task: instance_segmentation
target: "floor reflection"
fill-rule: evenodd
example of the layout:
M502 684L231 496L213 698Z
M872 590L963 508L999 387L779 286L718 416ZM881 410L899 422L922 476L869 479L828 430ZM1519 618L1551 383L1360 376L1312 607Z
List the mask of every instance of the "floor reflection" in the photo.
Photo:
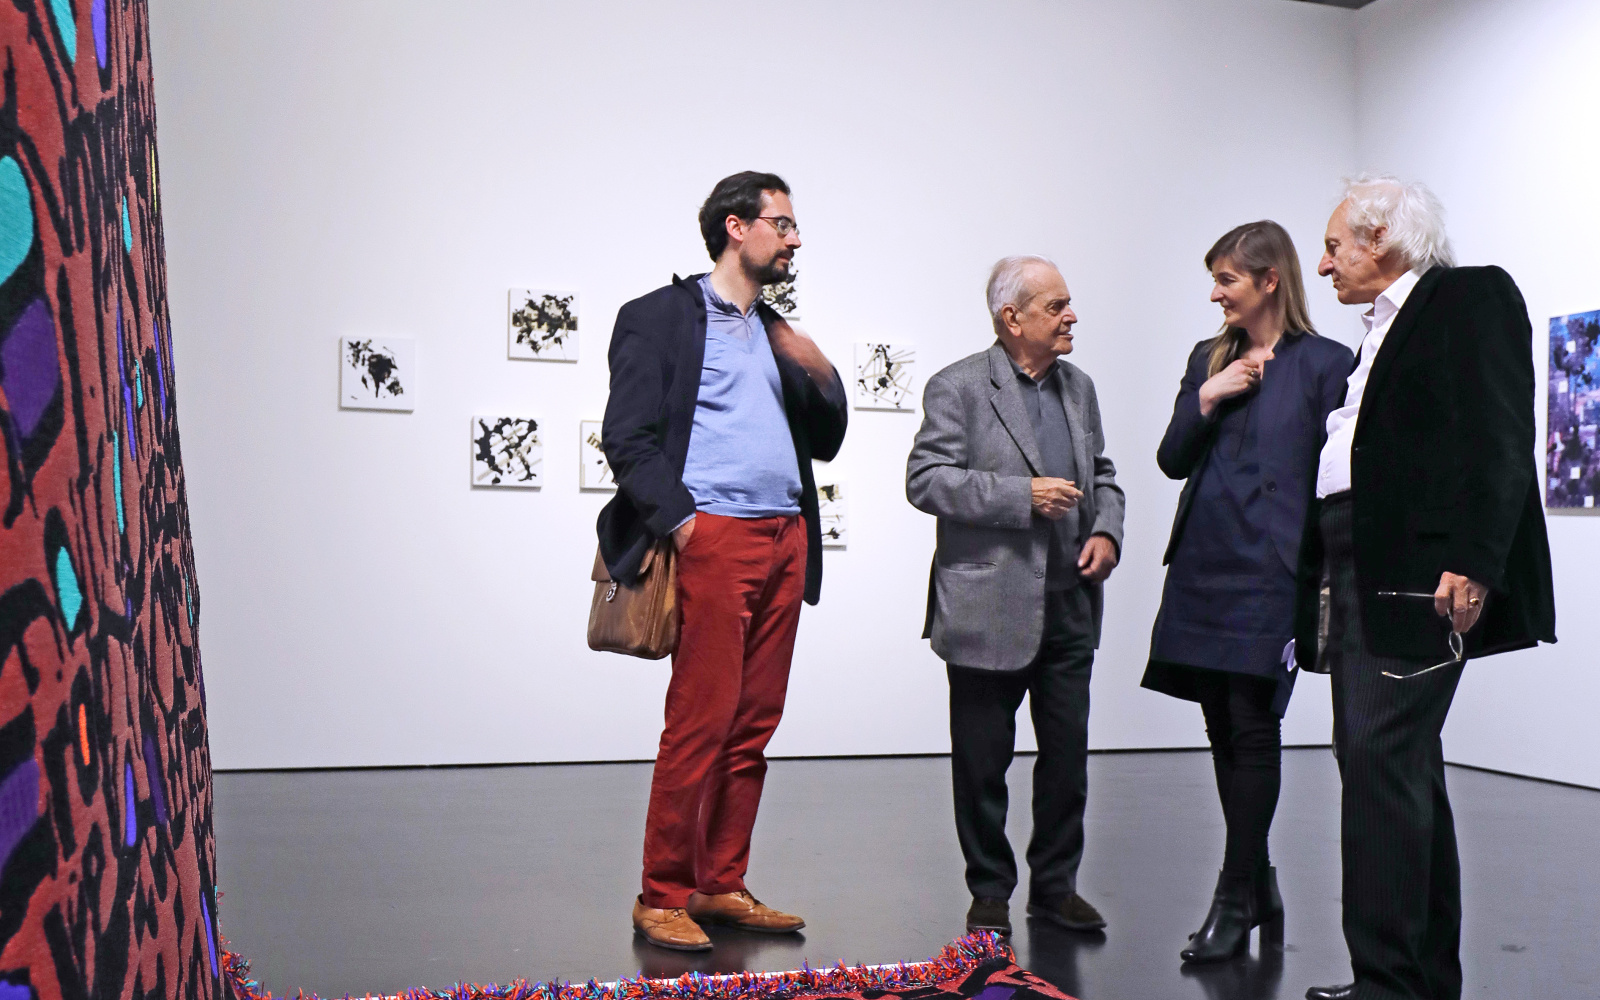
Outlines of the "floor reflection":
M1079 971L1079 956L1093 956L1105 946L1107 940L1105 932L1079 932L1067 930L1052 922L1029 918L1026 922L1029 938L1029 970L1074 997L1084 994L1083 979Z
M1203 965L1184 964L1179 970L1184 978L1199 983L1207 1000L1277 1000L1284 973L1283 949L1264 945L1259 956L1248 954L1228 962Z
M803 933L781 934L765 934L729 928L704 927L714 946L711 952L672 952L650 945L636 934L633 941L632 950L641 972L648 978L675 978L689 972L715 974L739 972L748 969L779 968L799 968L804 958L805 937Z

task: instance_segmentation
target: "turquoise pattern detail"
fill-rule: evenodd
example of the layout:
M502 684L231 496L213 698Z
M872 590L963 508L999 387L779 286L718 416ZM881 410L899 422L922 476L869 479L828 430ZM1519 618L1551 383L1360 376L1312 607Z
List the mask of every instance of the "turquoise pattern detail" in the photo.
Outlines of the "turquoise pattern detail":
M122 492L122 477L119 442L117 432L111 432L111 439L113 455L113 481L115 496L115 507L116 517L119 533L125 533L126 528L124 506Z
M145 403L145 396L143 387L141 366L136 361L133 367L134 371L137 406L142 409Z
M0 282L8 279L26 259L34 240L34 224L28 187L19 164L13 157L0 158Z
M64 44L69 62L75 62L77 41L75 20L72 11L70 0L51 0L50 4L53 17Z
M127 200L124 195L121 205L121 211L123 235L123 240L125 251L131 253L133 244L130 219Z
M68 550L64 546L56 553L55 576L59 603L64 623L70 633L81 610L83 602L82 592Z

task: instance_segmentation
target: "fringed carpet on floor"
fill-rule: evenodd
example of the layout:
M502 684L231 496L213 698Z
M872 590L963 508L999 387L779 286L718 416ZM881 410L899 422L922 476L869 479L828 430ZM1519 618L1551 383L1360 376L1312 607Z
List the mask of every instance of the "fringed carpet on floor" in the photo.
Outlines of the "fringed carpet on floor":
M770 973L749 972L724 975L687 974L675 979L624 979L611 983L589 982L582 984L515 981L507 985L460 984L446 991L418 987L382 1000L1074 1000L1016 964L1014 954L997 935L985 932L957 939L929 961L888 965L867 965ZM249 963L232 951L225 952L225 973L237 995L244 1000L282 1000L249 975ZM321 1000L314 995L295 992L295 1000Z

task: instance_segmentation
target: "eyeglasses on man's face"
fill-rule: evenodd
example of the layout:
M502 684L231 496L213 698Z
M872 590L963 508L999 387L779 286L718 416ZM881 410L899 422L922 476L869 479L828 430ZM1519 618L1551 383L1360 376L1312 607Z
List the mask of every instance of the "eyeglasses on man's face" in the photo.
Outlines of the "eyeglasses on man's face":
M769 222L780 237L786 237L791 234L799 235L799 225L791 218L787 216L756 216L757 219Z

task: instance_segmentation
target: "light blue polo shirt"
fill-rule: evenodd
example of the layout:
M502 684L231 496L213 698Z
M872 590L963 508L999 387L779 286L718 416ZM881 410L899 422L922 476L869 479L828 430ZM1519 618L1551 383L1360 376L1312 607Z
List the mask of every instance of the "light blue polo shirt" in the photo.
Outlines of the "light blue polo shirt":
M745 313L716 294L707 276L700 279L707 315L705 354L683 479L700 512L743 518L799 515L801 484L798 461L784 407L780 376L771 345L754 303Z

